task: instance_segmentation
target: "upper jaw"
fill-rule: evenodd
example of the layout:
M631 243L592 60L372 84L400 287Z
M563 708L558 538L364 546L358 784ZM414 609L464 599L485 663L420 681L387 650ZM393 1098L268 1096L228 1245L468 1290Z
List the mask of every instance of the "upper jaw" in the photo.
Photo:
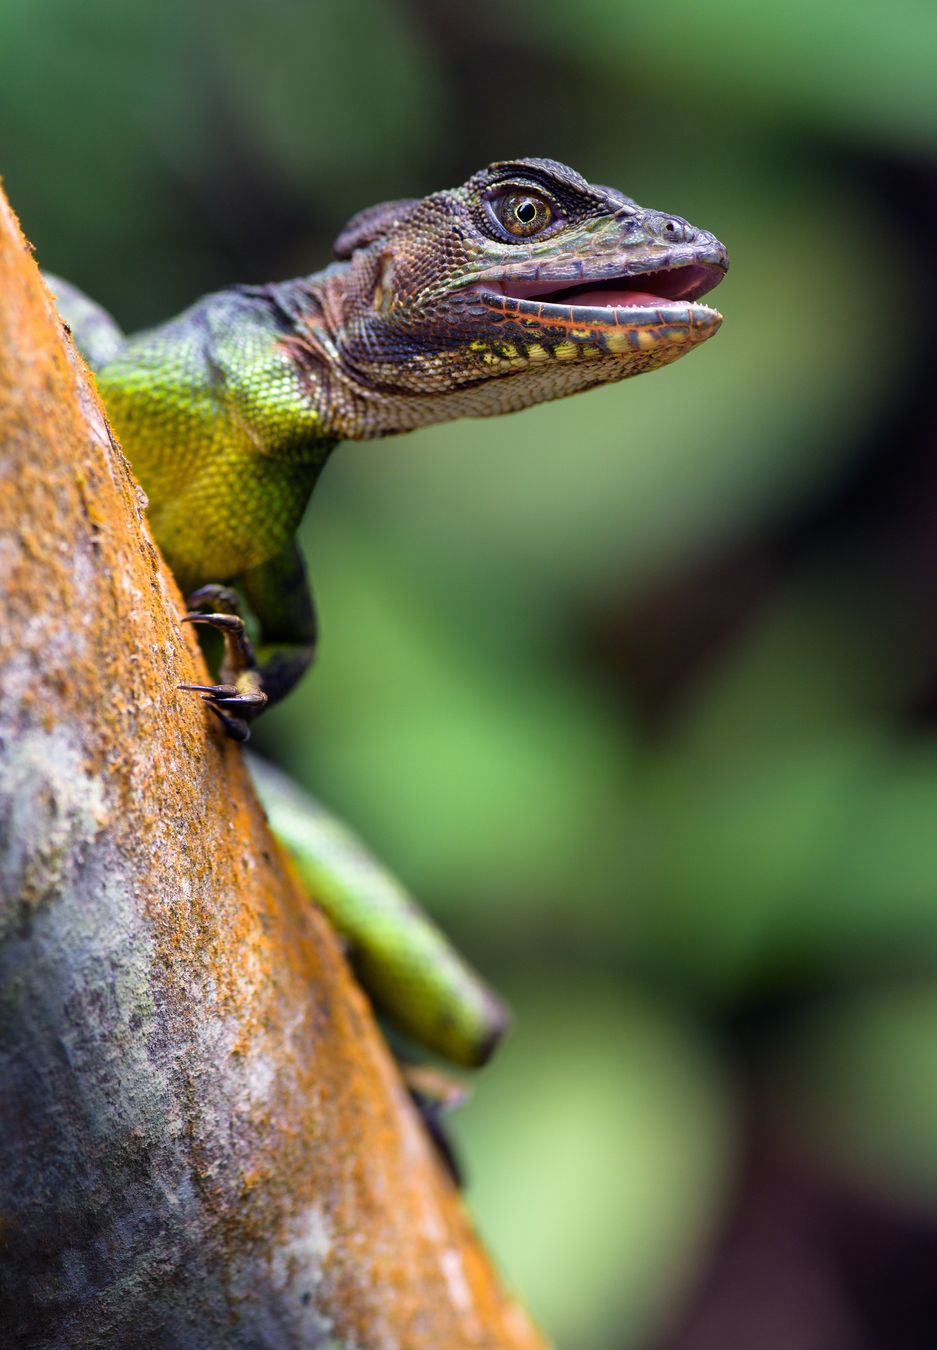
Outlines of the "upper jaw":
M500 309L508 308L521 313L560 309L568 313L579 309L616 311L693 306L702 310L710 307L694 304L721 282L729 265L725 248L714 239L691 248L645 251L623 249L620 253L592 258L560 258L539 264L525 263L493 270L476 279L471 289Z

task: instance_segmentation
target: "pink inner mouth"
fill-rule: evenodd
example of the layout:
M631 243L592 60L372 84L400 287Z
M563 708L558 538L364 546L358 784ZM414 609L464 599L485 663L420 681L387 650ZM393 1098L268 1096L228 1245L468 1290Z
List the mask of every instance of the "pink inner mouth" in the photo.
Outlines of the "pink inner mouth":
M566 292L560 296L548 295L540 298L555 303L561 303L567 300L581 307L626 307L659 306L668 302L667 297L649 292L626 289L610 289L577 290L574 301Z
M497 287L504 295L521 300L535 299L552 304L567 304L579 307L644 307L665 305L670 302L691 302L712 290L725 276L724 268L715 264L694 263L679 267L646 272L630 276L610 277L558 288L548 282L518 280L505 276ZM643 288L653 284L653 291Z

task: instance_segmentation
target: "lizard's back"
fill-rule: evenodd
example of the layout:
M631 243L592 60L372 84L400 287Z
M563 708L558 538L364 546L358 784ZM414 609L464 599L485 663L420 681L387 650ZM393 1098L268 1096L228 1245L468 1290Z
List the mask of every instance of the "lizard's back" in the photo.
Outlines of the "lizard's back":
M226 582L276 555L295 533L329 442L320 438L317 412L302 390L296 368L280 344L287 331L270 301L244 287L209 294L172 321L128 338L99 343L96 379L109 416L149 500L149 514L154 533L184 591L211 577ZM62 305L62 287L53 282Z

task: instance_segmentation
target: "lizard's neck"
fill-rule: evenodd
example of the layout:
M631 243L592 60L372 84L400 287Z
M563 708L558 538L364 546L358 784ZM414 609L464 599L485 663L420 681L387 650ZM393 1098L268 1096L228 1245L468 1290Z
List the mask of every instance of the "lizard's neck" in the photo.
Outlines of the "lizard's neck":
M381 399L380 391L367 387L348 366L342 350L345 286L348 263L337 263L317 273L250 289L270 304L282 329L281 346L290 357L305 395L316 408L324 436L333 441L365 438L398 430L396 426L379 424Z
M398 332L386 321L393 306L392 288L381 284L379 261L362 276L370 259L357 259L358 264L338 263L311 275L255 288L271 304L283 329L282 347L288 354L299 377L305 396L315 405L324 435L335 440L361 440L378 438L471 413L471 392L461 387L464 374L456 341L411 344L405 330ZM373 305L362 305L362 293L373 294ZM467 371L471 384L478 380L478 371ZM349 290L353 293L352 317L349 313Z

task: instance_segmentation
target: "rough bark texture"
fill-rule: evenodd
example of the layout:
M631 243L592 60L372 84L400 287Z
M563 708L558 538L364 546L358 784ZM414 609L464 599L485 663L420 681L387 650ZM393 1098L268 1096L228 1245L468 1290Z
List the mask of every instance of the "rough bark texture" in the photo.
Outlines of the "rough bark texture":
M89 378L69 344L11 212L0 194L0 1247L0 1344L38 1346L453 1348L543 1346L521 1310L503 1292L416 1119L362 997L322 916L302 897L282 861L249 786L237 747L223 740L196 697L175 692L177 682L204 676L194 638L178 624L181 599L148 533L141 494L111 435Z

